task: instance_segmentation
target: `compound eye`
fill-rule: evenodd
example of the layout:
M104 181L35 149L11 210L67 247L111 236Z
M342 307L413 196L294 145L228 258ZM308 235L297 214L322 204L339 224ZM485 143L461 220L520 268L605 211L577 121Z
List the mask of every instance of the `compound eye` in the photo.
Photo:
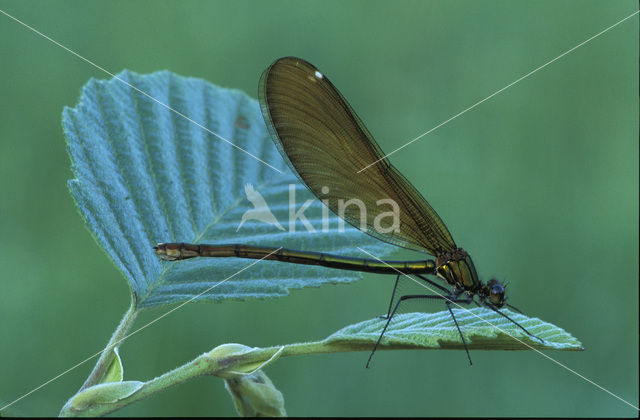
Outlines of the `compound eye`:
M505 293L504 287L501 283L494 279L492 279L488 282L489 294L490 292L489 298L490 302L494 305L499 308L503 306L505 299L504 297Z

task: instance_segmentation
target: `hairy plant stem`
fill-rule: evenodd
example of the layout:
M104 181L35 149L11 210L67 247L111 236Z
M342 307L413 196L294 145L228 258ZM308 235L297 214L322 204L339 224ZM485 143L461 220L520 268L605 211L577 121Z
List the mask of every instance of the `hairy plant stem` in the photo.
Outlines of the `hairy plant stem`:
M137 317L138 312L135 308L133 299L131 305L128 310L124 315L120 323L112 335L107 345L101 354L94 368L84 383L78 391L79 392L87 388L100 383L107 369L114 359L115 355L113 349L121 344L121 343L126 337L128 332L131 328Z

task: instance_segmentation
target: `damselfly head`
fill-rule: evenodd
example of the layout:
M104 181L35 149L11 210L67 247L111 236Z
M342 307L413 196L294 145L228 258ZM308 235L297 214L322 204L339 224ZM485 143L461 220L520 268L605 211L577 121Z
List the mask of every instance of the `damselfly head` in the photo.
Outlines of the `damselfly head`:
M487 284L486 289L486 296L491 304L498 308L501 308L506 300L505 295L505 287L502 283L495 279L490 279Z

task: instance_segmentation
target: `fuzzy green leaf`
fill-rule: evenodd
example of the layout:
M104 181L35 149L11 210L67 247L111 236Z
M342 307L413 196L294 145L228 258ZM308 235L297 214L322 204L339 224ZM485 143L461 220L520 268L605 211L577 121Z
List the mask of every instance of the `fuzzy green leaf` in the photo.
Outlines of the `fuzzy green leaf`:
M102 406L110 407L119 401L131 396L141 388L145 383L137 381L126 381L124 382L115 382L99 384L86 389L73 396L66 404L61 411L61 416L70 416L80 412L85 412L88 410L99 410Z
M282 417L286 416L286 411L284 405L284 399L282 394L273 384L266 374L260 370L251 374L235 376L231 378L225 379L225 387L230 394L234 403L236 410L241 417Z
M561 328L536 318L532 318L507 310L501 311L524 327L532 334L545 341L539 341L527 334L516 325L495 312L484 308L453 309L454 313L469 349L500 350L526 350L531 348L550 350L583 350L579 341ZM459 333L448 310L436 313L415 313L397 314L386 331L379 348L464 349ZM372 347L376 342L387 320L379 317L345 327L331 335L324 342L328 344L335 344L360 346L364 344Z
M127 279L135 296L136 309L185 301L250 265L251 261L234 258L196 259L168 263L160 262L151 248L159 242L237 243L320 251L364 257L355 248L355 244L381 258L394 249L351 227L339 232L339 219L331 213L327 231L323 231L321 203L301 184L281 158L267 132L257 101L238 91L218 87L199 79L182 77L166 71L145 75L124 71L117 76L281 171L280 173L131 88L117 79L106 81L91 80L84 86L78 105L64 110L63 125L75 178L69 181L69 187L88 229ZM353 281L361 277L360 273L267 261L262 261L197 298L208 301L285 296L290 289ZM253 220L242 221L244 212L254 207L247 197L256 190L265 200L280 225ZM315 199L304 213L316 232L310 233L299 218L289 223L289 201L292 191L295 196L295 213L309 199Z
M122 382L124 375L122 362L119 353L118 347L114 347L113 350L114 355L113 359L110 364L100 382L101 383Z

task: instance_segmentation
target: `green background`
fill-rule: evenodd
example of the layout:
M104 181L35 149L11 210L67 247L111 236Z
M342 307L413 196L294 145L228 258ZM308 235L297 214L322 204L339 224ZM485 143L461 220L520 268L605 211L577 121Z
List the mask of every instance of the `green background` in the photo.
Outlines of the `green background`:
M530 315L560 325L582 341L585 352L547 352L549 356L637 406L638 402L638 15L620 25L400 151L390 159L426 197L446 222L457 243L471 253L482 278L493 276L508 280L511 301ZM272 60L287 55L301 56L319 67L347 97L387 153L629 15L639 8L636 1L592 1L202 2L79 2L0 1L1 8L113 73L126 68L141 73L164 69L256 94L259 75ZM66 181L72 177L60 122L62 107L75 105L82 85L89 79L109 76L0 14L0 407L102 349L129 303L128 286L88 233L67 191ZM372 369L364 369L367 353L331 354L282 359L265 371L283 393L289 415L404 416L637 416L637 411L535 352L475 351L471 368L462 351L400 351L376 353ZM321 338L342 327L384 313L392 278L370 275L356 284L302 290L277 300L188 305L129 339L121 350L127 380L148 380L226 341L261 347ZM221 379L206 377L181 385L122 410L116 415L235 415ZM76 392L93 365L89 362L12 406L3 415L55 416L65 400ZM138 327L167 310L148 310L136 323Z

